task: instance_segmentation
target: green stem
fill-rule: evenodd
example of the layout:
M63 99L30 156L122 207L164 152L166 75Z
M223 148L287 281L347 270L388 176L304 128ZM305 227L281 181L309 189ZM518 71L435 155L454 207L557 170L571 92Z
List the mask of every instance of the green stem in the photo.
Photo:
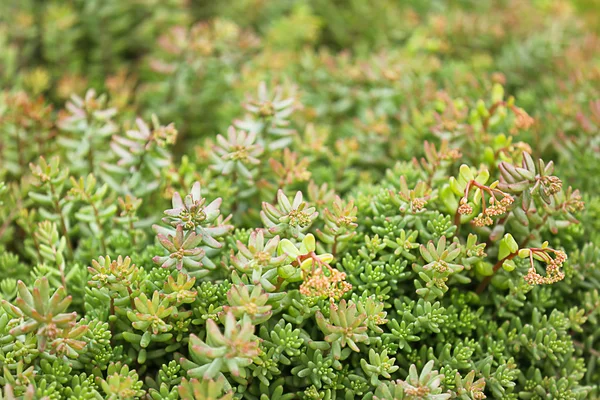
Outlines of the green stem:
M101 246L101 250L103 255L107 255L107 249L103 230L101 221L98 210L94 203L90 198L90 202L89 203L93 210L96 221L97 224L100 231L99 238Z
M135 310L135 306L133 297L133 293L131 287L127 286L127 290L129 295L130 303L130 307L131 305L132 310Z
M133 218L130 214L129 222L129 226L131 233L131 237L132 245L135 246L136 246L135 232L135 230L133 222Z
M68 233L65 220L62 211L62 207L60 206L60 202L53 184L50 181L49 185L52 196L55 211L59 216L60 225L62 233L66 240L69 257L72 258L73 256L73 249Z

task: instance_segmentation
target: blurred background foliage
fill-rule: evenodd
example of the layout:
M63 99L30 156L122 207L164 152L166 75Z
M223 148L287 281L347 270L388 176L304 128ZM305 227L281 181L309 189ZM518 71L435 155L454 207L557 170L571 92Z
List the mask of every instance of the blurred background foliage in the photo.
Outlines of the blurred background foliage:
M365 119L368 111L381 112L377 107L349 99L368 80L376 96L388 96L390 108L409 109L437 91L447 91L451 97L481 97L493 79L499 80L527 111L540 114L560 108L564 112L578 113L598 85L598 39L593 32L598 30L598 0L487 0L483 1L297 0L238 0L229 2L170 0L70 0L7 0L0 3L0 84L6 88L21 88L32 94L41 94L59 107L72 92L82 95L88 87L110 94L111 104L145 117L156 111L161 118L175 122L180 133L178 147L180 154L191 151L188 141L222 132L240 111L239 101L261 81L283 82L290 78L299 88L307 116L320 123L353 135L347 119L341 122L335 113ZM538 132L529 142L536 151L545 150L552 139ZM560 121L553 121L552 130L569 131ZM324 98L334 102L333 110L322 110ZM386 87L394 93L382 94Z

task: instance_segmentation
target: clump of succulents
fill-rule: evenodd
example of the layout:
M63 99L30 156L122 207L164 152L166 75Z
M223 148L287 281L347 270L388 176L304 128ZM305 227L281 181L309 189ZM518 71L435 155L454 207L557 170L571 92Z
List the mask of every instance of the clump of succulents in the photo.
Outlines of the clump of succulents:
M47 1L0 2L0 311L0 399L283 399L588 399L599 398L600 296L600 199L598 173L600 106L597 10L578 0L543 2L431 2L294 0L290 2L124 2L115 0L80 2Z

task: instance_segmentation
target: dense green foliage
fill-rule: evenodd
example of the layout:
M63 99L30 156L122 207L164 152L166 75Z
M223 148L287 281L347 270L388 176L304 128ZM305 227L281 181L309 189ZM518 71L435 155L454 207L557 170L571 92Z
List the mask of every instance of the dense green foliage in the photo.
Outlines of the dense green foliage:
M598 4L592 0L408 1L378 0L201 1L169 0L10 0L0 2L0 367L1 399L246 399L250 400L409 399L600 399L600 59Z

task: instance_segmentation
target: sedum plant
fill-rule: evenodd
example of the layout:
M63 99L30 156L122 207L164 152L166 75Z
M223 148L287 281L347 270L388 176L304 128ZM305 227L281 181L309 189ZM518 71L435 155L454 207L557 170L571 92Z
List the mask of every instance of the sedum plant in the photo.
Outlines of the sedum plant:
M0 399L386 400L413 399L599 399L600 291L599 98L597 7L583 0L445 2L296 0L285 2L96 1L0 1L0 249Z
M248 319L244 319L238 322L233 313L228 312L225 317L224 333L221 333L214 320L207 320L207 331L206 342L194 336L190 337L190 348L192 361L186 361L182 364L188 371L189 376L210 379L220 376L224 372L229 372L235 377L245 378L246 374L246 367L252 363L252 358L259 354L258 341L254 338L253 331L254 327Z
M291 202L281 189L277 191L277 207L265 202L262 204L261 218L268 234L273 235L281 234L282 235L288 235L294 238L300 238L304 237L304 233L312 224L312 222L318 215L314 207L309 207L307 203L303 201L303 195L298 191Z

